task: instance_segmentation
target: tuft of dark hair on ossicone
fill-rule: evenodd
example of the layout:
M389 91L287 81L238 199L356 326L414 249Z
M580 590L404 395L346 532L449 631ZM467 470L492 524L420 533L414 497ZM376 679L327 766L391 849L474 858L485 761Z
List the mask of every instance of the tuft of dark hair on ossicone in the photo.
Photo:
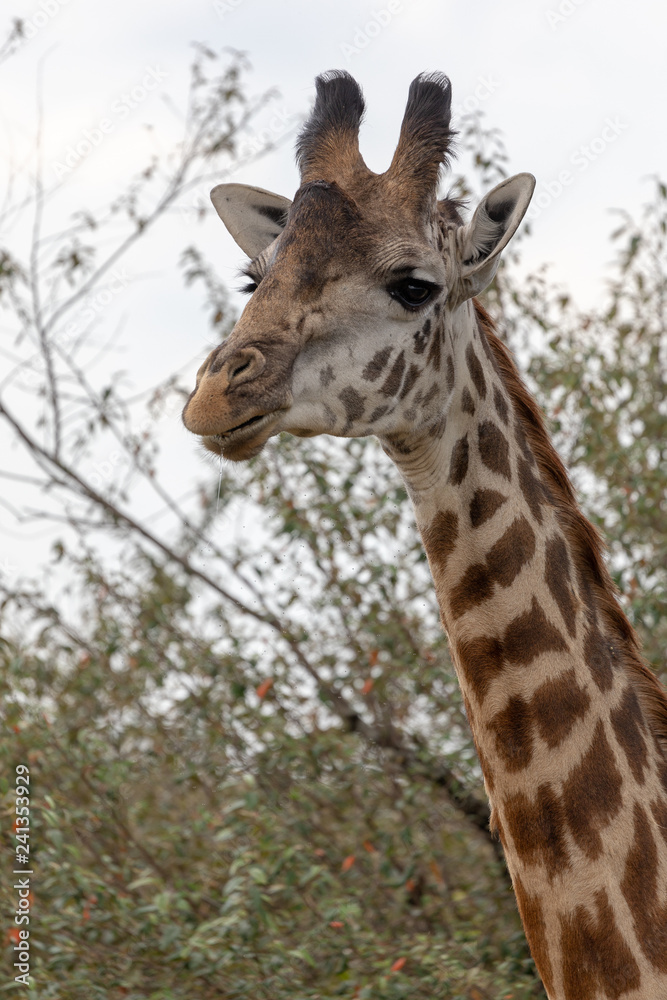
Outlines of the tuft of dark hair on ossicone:
M441 167L446 164L453 151L453 141L457 133L450 127L452 90L449 78L444 73L422 73L411 83L398 145L390 171L397 175L411 174L422 177L427 183L435 183Z
M313 110L301 130L297 139L296 158L302 174L307 172L309 167L336 138L347 137L356 144L360 124L365 110L365 104L360 86L346 70L332 70L316 77L316 98Z

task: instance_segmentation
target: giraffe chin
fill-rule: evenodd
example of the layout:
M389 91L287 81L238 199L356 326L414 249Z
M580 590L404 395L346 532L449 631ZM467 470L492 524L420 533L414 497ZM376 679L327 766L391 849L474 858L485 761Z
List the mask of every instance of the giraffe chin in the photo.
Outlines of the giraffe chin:
M231 461L247 461L259 453L274 432L280 418L280 413L272 412L261 416L247 425L242 425L232 430L214 435L202 436L202 442L207 449Z

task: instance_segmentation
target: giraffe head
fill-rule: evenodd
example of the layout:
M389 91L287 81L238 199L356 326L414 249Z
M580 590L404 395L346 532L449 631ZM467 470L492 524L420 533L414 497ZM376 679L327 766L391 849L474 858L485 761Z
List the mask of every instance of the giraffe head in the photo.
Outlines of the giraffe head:
M421 75L411 85L399 141L389 169L381 175L368 170L358 150L358 130L365 106L359 86L347 73L335 71L318 78L316 103L296 146L302 181L293 201L261 189L238 184L219 185L212 192L212 202L236 242L251 259L246 268L252 296L229 338L212 352L198 371L196 387L182 412L185 425L213 451L236 461L255 456L271 436L285 430L303 437L323 433L352 437L372 434L391 439L438 420L451 387L440 351L441 335L458 311L492 280L502 251L516 231L531 198L535 178L523 173L502 182L482 199L467 226L462 223L455 201L437 199L438 177L451 149L451 89L448 79L441 74Z

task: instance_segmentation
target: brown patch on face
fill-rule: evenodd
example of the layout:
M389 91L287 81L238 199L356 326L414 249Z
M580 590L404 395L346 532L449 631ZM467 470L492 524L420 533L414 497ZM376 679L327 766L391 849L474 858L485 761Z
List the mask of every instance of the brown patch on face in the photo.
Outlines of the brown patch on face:
M493 584L486 565L477 563L468 567L458 584L450 593L449 598L453 616L456 620L467 611L490 598L493 593Z
M449 481L452 485L457 486L461 484L465 478L468 470L469 454L469 446L466 434L455 443L452 453L450 462Z
M406 397L413 387L417 379L421 372L421 370L419 366L415 364L411 364L405 377L402 385L399 398L402 400Z
M369 421L371 424L387 413L389 409L389 405L383 405L375 408L371 415Z
M495 423L491 421L485 421L479 424L478 433L479 450L482 462L492 471L503 476L509 480L511 479L511 471L509 459L509 446L507 440Z
M496 410L504 424L508 425L509 415L509 409L507 401L498 387L499 386L494 385L494 403Z
M533 474L529 463L525 458L519 457L518 464L519 484L527 504L533 516L539 525L543 520L541 506L544 501L544 495L541 483Z
M432 438L440 438L444 435L447 421L445 414L441 414L438 418L431 423L428 428L428 436Z
M506 502L508 498L499 492L494 490L486 489L480 489L475 492L470 505L470 516L472 527L475 528L479 527L492 517L499 508Z
M430 524L423 534L423 541L430 560L441 570L445 569L449 558L455 548L458 535L458 517L453 511L437 511Z
M466 351L466 361L473 384L480 398L486 399L487 388L482 366L474 350L472 344L468 344Z
M352 424L356 419L360 419L363 415L365 408L363 397L353 387L349 386L340 392L338 397L345 407L347 422L348 426Z
M519 911L534 962L542 979L545 989L550 993L553 988L553 972L550 958L546 932L546 926L539 897L530 895L525 889L519 877L515 875L513 883Z
M511 663L523 666L527 666L540 655L550 652L566 652L569 648L561 634L547 618L537 599L533 597L530 610L518 616L511 622L506 631L503 644L506 657Z
M612 710L610 716L613 729L617 740L624 752L636 781L640 785L644 783L644 769L648 767L648 750L642 731L646 732L646 724L635 691L629 686L625 691L618 707Z
M495 733L497 753L504 762L508 771L513 772L520 771L530 764L533 754L533 719L530 705L520 696L511 696L504 709L495 714L488 724L489 728Z
M554 599L558 605L565 624L571 637L576 637L576 607L572 591L569 554L564 539L559 534L547 540L545 558L545 580Z
M448 355L446 361L446 379L447 387L450 392L453 390L455 382L455 372L453 360L450 354Z
M590 698L585 689L577 683L575 669L563 672L558 678L548 680L535 690L531 701L535 720L540 734L551 750L556 748L569 734L577 719L585 717L590 705Z
M604 692L611 688L613 681L612 661L608 643L596 628L592 628L586 636L584 644L584 658L590 670L593 679L600 691Z
M475 405L470 392L466 386L462 391L461 407L464 412L470 415L474 415L475 411Z
M652 801L651 806L651 810L655 821L666 844L667 844L667 800L663 799Z
M334 371L331 365L327 365L321 369L319 373L320 384L325 388L336 378Z
M423 409L427 408L431 402L437 395L439 391L439 387L437 383L434 383L427 392L422 401L421 405Z
M392 347L385 347L375 353L362 372L362 379L373 382L379 378L387 363L392 351Z
M535 535L529 523L523 516L515 520L493 546L487 554L486 561L491 579L498 583L503 587L510 586L523 567L532 560L535 550Z
M406 364L404 351L401 351L394 362L392 367L380 390L384 394L388 396L393 396L397 394L399 390Z
M563 956L563 983L565 1000L597 1000L602 996L618 1000L626 993L639 989L641 981L640 970L634 957L617 924L606 890L602 889L595 893L596 916L592 915L583 905L578 905L571 914L560 915L561 931L561 952Z
M503 654L502 645L499 639L486 636L481 636L477 638L464 640L457 644L456 650L465 679L474 691L477 698L482 704L492 680L503 671Z
M525 794L520 792L505 799L504 808L508 829L511 834L517 854L526 865L544 865L550 879L571 866L565 839L565 819L561 800L551 785L545 783L539 786L535 799L531 801Z
M423 327L417 331L415 333L413 337L414 343L414 352L419 355L423 353L428 342L431 332L431 319L426 319Z
M209 354L208 374L216 374L221 370L225 362L224 345L220 345L212 351L210 355Z
M597 724L590 746L579 764L571 772L563 787L563 804L572 836L584 853L594 861L602 852L603 846L600 830L606 826L618 812L622 803L621 789L622 777L616 765L612 749L605 734L601 719Z
M650 822L644 808L635 801L634 812L634 840L626 859L624 875L620 888L632 913L634 925L641 949L650 963L662 973L667 973L667 905L660 905L658 894L658 853L656 844L650 828Z
M436 371L440 371L441 353L440 336L433 336L431 340L431 344L427 358L427 364L432 364Z

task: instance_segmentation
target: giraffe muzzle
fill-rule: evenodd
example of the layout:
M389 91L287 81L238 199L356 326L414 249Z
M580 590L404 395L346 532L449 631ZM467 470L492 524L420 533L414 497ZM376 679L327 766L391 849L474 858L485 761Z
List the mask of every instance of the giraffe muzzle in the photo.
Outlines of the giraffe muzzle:
M183 410L183 421L186 428L201 438L207 449L235 461L246 460L259 452L271 435L284 410L289 408L291 400L288 384L273 377L265 353L253 346L234 348L228 342L215 349L200 368L195 389Z

